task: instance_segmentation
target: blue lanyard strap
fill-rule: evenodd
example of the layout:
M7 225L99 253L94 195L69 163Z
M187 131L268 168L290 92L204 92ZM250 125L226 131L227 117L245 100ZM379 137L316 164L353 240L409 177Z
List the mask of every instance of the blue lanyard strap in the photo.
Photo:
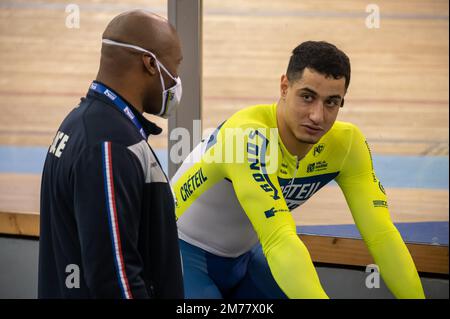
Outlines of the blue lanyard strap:
M130 108L124 100L119 96L103 85L94 81L90 86L90 89L105 96L109 98L113 103L121 112L127 116L135 126L143 137L143 138L147 140L147 136L142 126Z

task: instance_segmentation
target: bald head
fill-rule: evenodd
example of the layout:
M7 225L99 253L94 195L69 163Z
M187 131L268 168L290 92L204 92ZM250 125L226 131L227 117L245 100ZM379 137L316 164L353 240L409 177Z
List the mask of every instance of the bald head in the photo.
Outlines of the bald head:
M131 10L123 13L115 17L107 26L101 38L128 45L137 46L154 54L157 60L152 55L137 49L103 43L102 45L100 66L97 80L106 84L125 95L137 105L144 104L143 111L149 112L156 111L160 106L158 101L161 97L162 88L160 76L164 79L164 87L175 85L168 75L160 72L157 61L163 65L174 76L178 76L178 68L182 59L180 40L175 29L165 18L145 10Z
M176 30L165 18L145 10L131 10L123 13L115 17L107 26L101 38L116 41L141 47L153 53L162 63L172 64L172 61L179 64L182 58L180 43ZM134 66L141 66L141 63L132 55L143 54L136 50L111 45L103 43L101 54L101 63L100 68L108 72L120 72L123 77L123 72L134 72Z
M115 17L107 26L102 36L103 39L109 39L139 46L148 50L159 56L166 55L173 45L174 41L179 41L176 31L170 23L165 18L150 12L143 10L133 10L121 14Z

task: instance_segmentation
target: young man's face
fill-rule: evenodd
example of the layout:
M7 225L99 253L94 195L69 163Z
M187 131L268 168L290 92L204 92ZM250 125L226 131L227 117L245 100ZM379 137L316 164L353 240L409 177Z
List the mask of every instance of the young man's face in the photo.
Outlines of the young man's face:
M336 79L323 75L312 69L305 68L301 77L297 80L290 83L285 75L282 76L280 86L282 98L284 102L283 118L289 129L299 142L310 144L314 144L318 142L323 135L331 128L335 121L346 91L345 86L345 78Z

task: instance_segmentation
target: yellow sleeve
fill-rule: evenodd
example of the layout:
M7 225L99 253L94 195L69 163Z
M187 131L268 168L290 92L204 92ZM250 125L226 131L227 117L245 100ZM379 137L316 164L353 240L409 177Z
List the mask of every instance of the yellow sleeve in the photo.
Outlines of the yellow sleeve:
M388 208L386 195L382 185L375 175L369 147L363 135L357 127L353 126L352 143L342 168L336 180L343 192L357 226L380 271L382 277L387 286L396 298L424 298L424 292L413 260L400 234L391 220Z
M269 140L269 130L260 129L247 127L243 140L244 142L243 161L236 161L224 165L224 175L231 180L237 197L253 226L261 243L263 251L267 259L272 275L284 293L290 298L328 298L322 287L308 251L297 235L295 223L287 206L277 179L278 164L271 161L282 157L278 148L277 139ZM266 158L271 158L265 162Z

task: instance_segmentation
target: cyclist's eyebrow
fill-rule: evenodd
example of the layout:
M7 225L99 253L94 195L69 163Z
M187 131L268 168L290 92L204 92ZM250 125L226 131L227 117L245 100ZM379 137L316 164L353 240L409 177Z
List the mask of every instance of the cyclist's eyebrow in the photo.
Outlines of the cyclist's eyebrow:
M337 99L342 99L342 96L338 94L336 95L334 95L328 96L328 99L339 98Z
M311 89L306 87L302 88L301 88L297 91L305 91L313 95L318 95L318 93Z
M306 87L296 90L299 92L307 92L311 94L312 95L316 96L320 96L317 92L307 87ZM336 98L340 99L344 98L342 96L338 94L333 94L335 95L327 96L326 99L331 99Z

